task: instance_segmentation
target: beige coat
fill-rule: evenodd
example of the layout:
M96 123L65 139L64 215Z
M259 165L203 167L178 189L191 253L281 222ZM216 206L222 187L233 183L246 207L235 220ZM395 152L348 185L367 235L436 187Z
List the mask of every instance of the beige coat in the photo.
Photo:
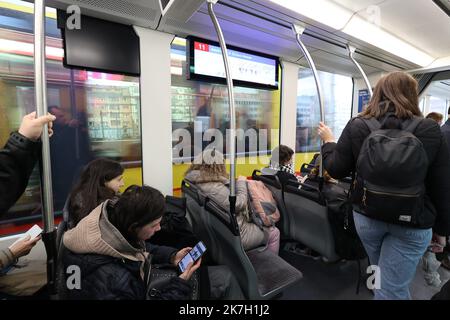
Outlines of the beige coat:
M239 226L242 244L245 250L249 250L265 244L267 239L264 231L260 229L257 225L249 221L247 210L247 187L245 181L236 181L236 218ZM203 193L224 208L229 210L229 190L228 186L229 180L222 177L209 177L201 176L199 171L190 171L186 176L186 179L196 184Z
M96 208L87 216L80 221L75 228L68 230L63 237L63 241L66 248L75 253L80 254L99 254L121 259L127 259L133 261L137 261L141 262L141 276L144 277L143 267L144 263L147 258L148 254L145 250L134 248L123 236L109 221L107 217L106 206L107 200Z

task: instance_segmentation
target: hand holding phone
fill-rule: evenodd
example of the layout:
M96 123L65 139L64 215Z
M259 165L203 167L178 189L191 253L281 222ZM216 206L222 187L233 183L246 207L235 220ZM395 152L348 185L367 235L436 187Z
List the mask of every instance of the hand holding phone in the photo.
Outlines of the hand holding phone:
M189 264L190 263L194 263L199 260L206 250L206 247L202 241L201 241L195 245L193 249L192 249L178 262L178 266L181 272L183 273L186 269Z
M27 255L40 239L40 234L42 233L42 229L37 225L35 225L30 229L21 237L12 244L9 248L12 254L16 259L21 257Z
M42 232L43 230L36 224L31 228L24 234L12 244L12 246L16 244L20 241L24 239L28 236L30 236L30 239L28 240L32 240L39 236Z

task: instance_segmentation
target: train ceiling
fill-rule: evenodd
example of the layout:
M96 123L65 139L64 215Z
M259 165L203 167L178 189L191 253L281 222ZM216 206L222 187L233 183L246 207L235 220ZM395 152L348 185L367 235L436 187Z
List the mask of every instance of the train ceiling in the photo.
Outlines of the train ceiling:
M358 72L348 58L345 46L348 42L357 48L355 56L367 73L381 72L428 67L450 66L450 18L432 1L426 0L288 0L283 2L323 4L322 9L332 5L340 10L345 23L342 27L331 23L325 18L322 22L307 11L300 13L281 5L284 0L220 0L215 7L215 11L221 23L227 43L246 48L279 56L284 60L306 65L290 28L291 23L304 23L307 28L303 38L304 42L308 46L319 69L360 77ZM70 4L78 4L84 14L122 23L136 25L182 36L193 35L216 40L215 32L207 12L207 5L202 0L179 0L182 4L177 9L180 14L191 17L187 22L181 21L174 15L161 17L158 0L48 0L47 3L58 8L65 8ZM374 45L374 41L369 41L370 31L366 37L347 31L354 21L362 20L377 23L381 30L388 31L394 37L420 50L426 58L412 61Z

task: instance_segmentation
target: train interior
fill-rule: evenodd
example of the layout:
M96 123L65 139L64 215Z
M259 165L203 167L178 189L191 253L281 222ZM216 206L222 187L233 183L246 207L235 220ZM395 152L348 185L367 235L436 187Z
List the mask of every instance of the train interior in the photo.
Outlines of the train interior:
M149 184L167 195L188 198L188 215L192 223L197 223L191 212L207 212L216 210L198 200L196 193L182 183L184 174L194 155L181 153L175 147L180 138L174 132L204 132L206 128L215 128L224 133L229 124L227 88L224 83L189 78L189 48L191 37L218 42L205 0L160 1L156 0L47 0L46 5L46 65L48 110L57 117L54 125L55 135L50 140L55 226L59 225L67 197L83 166L94 158L105 157L119 161L124 167L125 188L133 184ZM364 78L349 56L347 44L355 48L353 56L361 66L372 88L383 75L393 71L406 71L418 79L420 92L419 106L424 115L433 112L442 113L446 122L450 105L450 12L444 1L404 0L326 0L304 1L262 0L221 0L213 5L227 45L277 59L276 81L272 87L234 86L238 128L272 132L270 138L251 152L245 148L238 156L237 174L248 177L268 164L271 150L281 143L295 148L295 171L300 172L303 164L308 163L320 149L320 140L316 132L321 116L314 77L307 60L298 46L292 24L302 25L306 29L301 36L317 68L323 91L325 120L338 138L350 118L358 114L370 98ZM12 131L17 130L23 116L34 110L33 29L33 2L18 0L0 0L0 143L4 144ZM319 255L308 254L300 230L285 227L280 255L283 261L301 271L302 279L280 290L258 296L246 291L249 297L297 300L370 300L374 294L366 287L368 260L347 261L327 255L318 243ZM63 30L58 23L59 12L66 10L72 4L81 9L81 25L84 16L131 27L140 45L135 59L140 61L138 73L67 66ZM0 214L0 249L5 249L34 224L42 225L41 174L36 166L24 194L10 210ZM412 299L429 300L450 277L450 270L439 268L442 285L432 287L426 283L420 263L411 288ZM46 264L46 250L41 240L26 258ZM274 194L281 192L285 210L297 210L285 200L296 195L272 186ZM210 230L212 225L200 232L207 230L212 243L230 230ZM202 116L199 111L206 103L211 112ZM327 241L325 236L317 233L318 241ZM164 2L168 9L162 16ZM199 121L205 128L197 129Z

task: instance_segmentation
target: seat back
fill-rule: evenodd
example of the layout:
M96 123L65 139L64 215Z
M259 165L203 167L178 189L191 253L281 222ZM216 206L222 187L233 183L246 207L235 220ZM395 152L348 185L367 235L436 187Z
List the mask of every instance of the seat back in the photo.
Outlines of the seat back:
M298 241L319 253L330 261L336 261L340 259L335 250L335 242L333 232L328 217L328 209L321 196L319 190L312 186L304 185L301 190L298 183L289 182L286 186L284 192L284 196L286 211L289 217L290 225L290 234L293 240Z
M237 279L245 296L249 299L268 299L272 298L302 278L301 272L289 264L277 255L268 250L264 250L257 248L247 252L244 251L235 217L231 216L230 212L222 208L213 201L209 199L206 203L206 209L208 214L205 216L207 224L211 226L212 235L217 241L220 247L218 252L213 253L217 262L228 266Z
M264 174L264 170L254 170L252 174L252 179L263 182L267 188L271 191L274 198L277 203L278 210L280 211L280 219L276 225L279 228L281 237L288 239L290 238L289 217L286 211L284 200L283 190L282 185L276 175L268 175Z
M205 207L206 198L200 190L192 183L186 180L183 180L182 185L182 190L183 196L186 200L186 217L191 225L193 233L198 237L198 239L204 242L208 249L209 256L212 258L215 263L218 263L214 256L214 251L216 251L217 243L216 239L212 238L211 232L203 217L207 215Z
M58 300L63 300L67 299L67 292L66 279L65 275L66 275L64 267L63 259L65 247L63 242L63 238L64 234L67 230L67 222L63 219L60 223L57 228L57 235L56 246L57 250L56 273L56 289L57 293L56 298Z
M261 248L255 249L246 253L242 245L239 229L236 219L229 211L223 208L212 200L204 196L200 190L193 184L187 181L183 181L182 190L187 202L187 211L190 217L194 231L204 241L211 256L215 263L228 266L237 279L244 294L249 299L268 299L273 297L289 286L298 281L302 276L301 272L290 265L278 256L267 250L260 252Z

